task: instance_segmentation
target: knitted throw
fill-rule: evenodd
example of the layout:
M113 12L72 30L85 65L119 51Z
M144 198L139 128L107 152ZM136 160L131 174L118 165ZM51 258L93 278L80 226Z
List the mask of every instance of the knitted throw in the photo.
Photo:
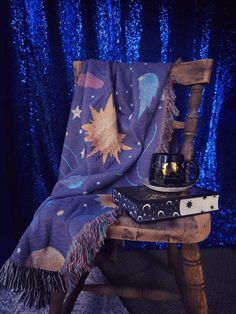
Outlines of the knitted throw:
M92 60L83 63L83 67L75 86L73 99L61 158L59 178L50 196L41 205L36 212L31 223L23 235L13 253L3 266L0 272L0 284L20 293L20 301L29 306L33 306L39 309L46 306L49 302L50 292L59 291L68 291L72 288L83 273L90 270L95 256L103 244L107 229L116 222L119 214L118 210L112 202L111 193L113 187L136 185L142 185L144 180L148 175L151 156L154 152L167 152L172 133L172 125L173 117L179 113L174 105L175 98L168 75L170 71L170 64L153 63L138 63L130 64Z

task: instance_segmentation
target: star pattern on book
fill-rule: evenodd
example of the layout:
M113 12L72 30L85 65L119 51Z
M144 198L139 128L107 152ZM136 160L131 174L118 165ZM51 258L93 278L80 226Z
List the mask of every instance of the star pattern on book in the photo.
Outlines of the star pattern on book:
M191 208L193 204L192 201L188 201L186 205L188 207L186 208Z
M80 106L76 106L76 108L71 110L73 114L73 121L77 116L79 119L82 111L79 107Z

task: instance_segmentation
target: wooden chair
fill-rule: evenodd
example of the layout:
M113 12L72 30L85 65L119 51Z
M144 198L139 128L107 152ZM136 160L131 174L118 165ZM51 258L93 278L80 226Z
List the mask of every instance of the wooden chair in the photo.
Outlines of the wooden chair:
M104 295L117 295L121 297L136 298L134 297L155 300L176 300L180 299L185 300L185 309L189 313L207 314L208 310L201 256L198 243L202 241L209 235L211 226L210 214L198 215L163 221L153 224L137 224L128 216L121 216L117 224L110 227L107 234L107 238L113 240L124 240L154 242L163 242L169 244L167 252L168 264L178 279L176 274L177 256L177 243L182 243L182 260L184 279L186 286L186 293L176 294L153 289L140 289L128 287L120 287L101 285L83 285L86 278L87 274L82 277L78 283L77 287L66 297L63 304L64 295L59 293L51 294L50 313L57 314L61 313L66 314L71 313L72 309L81 290L89 291ZM189 109L185 122L173 121L173 125L175 129L184 129L184 139L181 151L185 158L190 160L193 156L193 141L196 134L198 122L198 115L197 111L201 101L202 92L205 84L209 83L213 64L213 59L206 59L192 62L178 62L174 64L171 70L171 78L175 83L187 86L191 86L191 94L189 100ZM74 70L75 80L77 80L81 68L82 62L74 61Z

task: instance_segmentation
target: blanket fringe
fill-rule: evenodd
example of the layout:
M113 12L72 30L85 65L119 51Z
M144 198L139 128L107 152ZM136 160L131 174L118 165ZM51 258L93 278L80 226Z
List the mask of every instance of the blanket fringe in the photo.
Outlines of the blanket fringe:
M46 307L49 303L50 297L50 292L66 292L66 289L63 277L59 272L49 271L41 269L37 269L23 266L19 265L8 259L1 269L0 272L0 286L4 286L14 291L19 293L19 302L22 302L24 305L38 309Z
M65 292L67 291L62 272L68 276L67 280L68 288L72 288L83 273L88 271L93 267L93 263L97 253L103 245L106 234L106 230L117 221L118 212L114 210L98 217L85 225L83 229L78 233L73 242L69 252L67 261L64 267L66 271L56 272L19 265L9 259L6 262L0 270L0 285L19 293L19 299L18 301L29 307L33 307L38 310L47 306L50 301L50 293L55 292Z
M79 278L86 272L90 271L93 266L94 260L97 254L100 250L104 242L105 237L107 229L112 225L117 222L117 217L119 214L115 209L109 212L98 217L84 226L75 237L68 254L65 265L65 266L61 272L65 273L68 280L67 284L68 291L74 288Z
M166 109L166 113L164 129L162 141L160 148L160 152L164 153L168 153L169 151L169 144L172 139L172 136L174 131L173 127L173 123L174 117L178 116L179 115L179 111L177 107L175 106L175 102L176 96L174 91L173 84L172 80L169 78L164 89L164 94L167 108Z

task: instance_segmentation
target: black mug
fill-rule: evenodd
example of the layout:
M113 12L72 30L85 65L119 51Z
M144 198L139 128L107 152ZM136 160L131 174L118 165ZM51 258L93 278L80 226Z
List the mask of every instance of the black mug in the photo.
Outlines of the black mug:
M153 153L151 160L149 178L149 183L154 186L169 187L175 187L186 186L191 185L195 183L199 176L199 168L197 164L194 160L184 160L184 156L181 154ZM190 168L192 164L194 171L193 178L188 178L190 175Z

